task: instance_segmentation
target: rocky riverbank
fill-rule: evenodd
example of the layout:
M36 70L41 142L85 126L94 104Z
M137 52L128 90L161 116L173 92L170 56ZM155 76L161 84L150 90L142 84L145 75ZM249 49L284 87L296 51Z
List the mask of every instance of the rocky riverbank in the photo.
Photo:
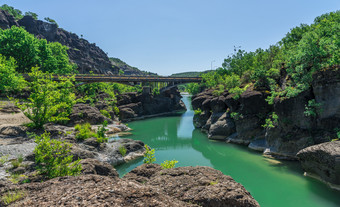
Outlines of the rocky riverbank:
M171 169L162 169L159 165L153 164L140 166L135 169L120 179L117 173L110 165L94 160L83 160L83 175L72 177L62 177L43 182L39 182L19 185L15 185L4 182L0 182L1 189L0 194L2 196L9 192L23 192L22 198L9 206L54 206L58 205L83 206L103 206L107 205L120 206L226 206L254 207L259 205L250 194L246 191L242 185L234 181L231 177L224 175L218 171L208 167L182 167Z
M337 128L340 122L340 72L337 68L318 72L313 75L313 82L311 88L292 98L286 99L275 99L274 104L270 105L266 100L269 94L265 91L258 91L250 87L236 99L227 91L218 96L213 95L213 89L206 90L192 97L192 102L193 108L196 112L194 118L194 123L195 127L200 128L207 133L209 138L245 145L252 149L260 151L269 156L281 159L300 160L305 164L308 156L303 156L302 151L298 157L297 153L307 147L328 142L337 137ZM320 173L323 170L313 170L309 167L303 164L305 170L318 174L324 179L325 172ZM315 115L306 115L306 110L313 110ZM272 126L264 126L269 119ZM311 101L320 105L310 106ZM321 150L327 158L329 153ZM335 149L334 153L340 154Z

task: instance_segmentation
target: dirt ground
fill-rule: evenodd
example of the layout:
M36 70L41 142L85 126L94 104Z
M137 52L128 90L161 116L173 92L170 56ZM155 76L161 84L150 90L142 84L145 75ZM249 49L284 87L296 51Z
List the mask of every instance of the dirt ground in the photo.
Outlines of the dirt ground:
M5 125L21 125L27 123L31 122L30 121L19 109L14 106L13 102L12 102L8 100L0 100L0 126Z

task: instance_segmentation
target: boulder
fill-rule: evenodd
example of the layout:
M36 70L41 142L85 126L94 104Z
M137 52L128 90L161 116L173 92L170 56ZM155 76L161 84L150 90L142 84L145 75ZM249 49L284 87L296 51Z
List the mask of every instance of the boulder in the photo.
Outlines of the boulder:
M224 139L229 136L235 132L235 125L232 119L228 116L227 112L223 112L225 113L217 113L217 115L214 115L213 113L212 118L213 116L215 120L212 119L212 123L211 124L208 133L208 138L213 139Z
M309 174L313 176L317 176L323 180L332 184L340 185L340 141L333 141L311 146L301 150L297 153L297 157L298 157L304 170Z
M119 176L115 169L109 164L104 162L100 162L99 160L87 158L80 161L80 163L82 166L82 174L91 174L107 176L114 177L119 177Z
M98 109L89 105L80 103L82 104L75 104L73 107L72 112L69 117L70 121L67 123L70 125L80 124L85 123L89 123L93 125L96 124L101 124L106 120L109 124L112 123L112 120L102 115Z
M136 168L126 175L123 179L130 181L137 181L153 187L161 189L168 195L176 199L186 202L196 204L200 206L211 206L215 207L230 206L240 206L244 207L253 206L260 206L251 195L242 185L236 182L229 176L225 175L219 171L209 167L182 167L170 169L164 169L162 170L160 166L155 164L145 164Z
M18 125L1 125L0 128L0 134L8 136L26 136L26 133L27 127Z
M181 201L170 196L165 193L160 189L152 186L142 184L132 181L123 180L116 177L112 178L113 177L89 174L89 175L62 177L55 178L41 183L32 183L20 185L18 188L26 191L28 196L12 204L18 206L132 206L173 206L177 207L188 206L196 206L196 205ZM0 196L10 190L15 190L15 187L7 187L0 191Z

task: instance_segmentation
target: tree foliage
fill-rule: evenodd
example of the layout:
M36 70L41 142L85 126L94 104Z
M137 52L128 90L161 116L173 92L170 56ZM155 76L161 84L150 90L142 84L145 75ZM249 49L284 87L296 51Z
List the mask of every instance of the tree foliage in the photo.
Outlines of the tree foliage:
M51 140L48 133L45 133L40 136L37 136L35 141L37 145L34 150L35 158L36 168L40 174L47 176L48 178L52 178L64 176L72 176L80 174L82 167L79 159L72 163L73 155L68 155L70 152L71 144L53 139Z
M23 77L16 72L16 64L14 59L13 58L9 58L8 60L3 56L0 53L0 92L2 93L15 92L21 90L24 86L25 85L25 81Z
M6 11L11 15L17 20L21 19L23 17L22 13L23 12L18 9L15 9L15 8L6 4L3 4L0 8L1 9Z
M37 68L32 68L32 72L29 74L31 81L29 84L31 92L30 96L26 102L20 103L16 100L16 104L32 122L32 127L37 128L42 128L45 123L49 122L53 122L68 121L68 115L71 113L72 107L75 103L75 96L72 89L74 78L63 78L58 82L52 80L52 76L48 73L44 73Z
M56 42L49 43L44 39L37 39L33 35L29 33L23 28L12 26L12 28L4 30L0 30L0 54L1 54L7 57L12 57L16 60L17 64L17 71L21 73L25 73L30 72L32 67L40 67L41 71L62 74L66 74L75 72L75 65L69 62L69 58L67 52L67 47L60 44Z

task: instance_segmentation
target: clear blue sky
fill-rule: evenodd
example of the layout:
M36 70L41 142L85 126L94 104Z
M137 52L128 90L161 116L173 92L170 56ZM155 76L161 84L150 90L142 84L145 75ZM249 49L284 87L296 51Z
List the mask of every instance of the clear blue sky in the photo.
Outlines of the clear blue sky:
M50 0L1 0L0 4L7 4L23 11L31 11L37 13L39 19L49 17L57 21L60 27L79 35L102 48L111 57L117 57L131 65L147 71L155 72L162 75L168 75L174 73L190 71L200 71L210 69L212 62L213 68L221 65L226 56L233 53L233 46L239 46L248 51L253 51L260 47L265 49L270 45L276 43L292 28L302 23L311 24L315 17L327 12L340 10L340 0L286 0L282 1L268 0L143 0Z

